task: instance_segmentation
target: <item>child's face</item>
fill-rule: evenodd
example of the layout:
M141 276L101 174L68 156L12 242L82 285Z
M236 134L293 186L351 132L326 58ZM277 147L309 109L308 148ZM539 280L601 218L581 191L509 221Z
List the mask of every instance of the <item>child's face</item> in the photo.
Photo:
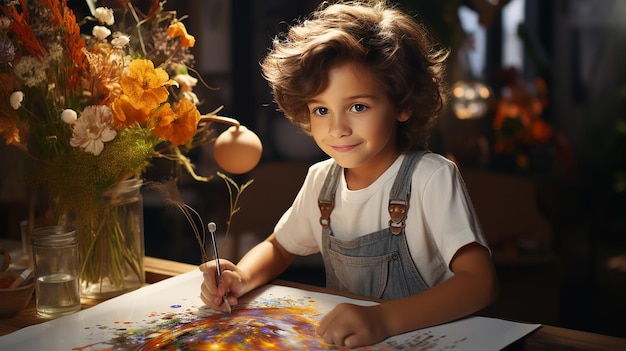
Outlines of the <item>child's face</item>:
M311 98L308 103L311 133L315 141L321 149L343 167L356 170L361 169L371 172L383 172L397 157L399 152L396 143L396 132L398 121L406 121L410 115L407 111L398 112L383 88L375 79L369 70L362 65L349 62L336 65L329 70L327 88L319 94Z

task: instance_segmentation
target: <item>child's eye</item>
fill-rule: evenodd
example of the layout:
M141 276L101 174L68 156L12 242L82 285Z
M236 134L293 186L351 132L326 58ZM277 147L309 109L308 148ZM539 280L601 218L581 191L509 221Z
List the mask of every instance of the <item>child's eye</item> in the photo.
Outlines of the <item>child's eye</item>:
M324 107L317 107L312 110L312 114L318 115L321 116L328 114L328 109Z
M363 112L367 110L368 108L367 106L363 104L358 103L353 105L352 105L350 110L353 112Z

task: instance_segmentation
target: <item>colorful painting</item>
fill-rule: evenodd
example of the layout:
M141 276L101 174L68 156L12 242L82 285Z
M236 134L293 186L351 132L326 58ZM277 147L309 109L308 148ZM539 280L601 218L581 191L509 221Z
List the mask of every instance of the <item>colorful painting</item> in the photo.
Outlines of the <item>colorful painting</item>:
M26 328L0 338L1 349L22 350L114 351L124 350L343 350L343 348L327 344L315 332L316 326L323 315L338 303L349 302L364 305L375 304L371 302L270 284L250 295L229 314L216 312L204 306L198 296L202 275L196 271L172 278L107 301L86 310L48 322ZM449 349L478 350L500 349L535 329L539 325L518 323L482 317L472 317L463 320L394 337L379 344L358 349L362 351L395 350L416 350L420 351Z
M118 322L111 326L95 325L97 333L108 329L114 337L102 342L73 348L74 351L134 350L139 351L210 350L345 350L326 343L314 332L321 316L316 301L309 297L298 299L271 297L269 299L261 298L233 310L232 314L219 313L206 309L179 311L182 305L172 305L173 312L149 314L150 320L138 323L128 322ZM430 332L416 334L401 343L391 341L377 345L359 348L364 351L401 350L434 350L445 339L445 335L437 336ZM460 346L466 337L456 340L446 340L450 346Z

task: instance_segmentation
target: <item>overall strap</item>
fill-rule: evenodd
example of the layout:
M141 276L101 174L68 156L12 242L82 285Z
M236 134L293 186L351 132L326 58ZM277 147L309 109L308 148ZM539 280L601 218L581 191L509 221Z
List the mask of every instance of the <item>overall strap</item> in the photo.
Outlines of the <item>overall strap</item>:
M389 224L389 228L392 234L396 235L400 234L402 230L405 226L405 222L408 208L411 190L411 176L414 170L416 164L421 158L426 151L421 150L406 155L399 170L390 193L390 197L388 209L390 217Z
M318 204L321 213L320 222L323 228L328 228L330 224L330 215L334 207L335 192L338 184L340 175L343 170L344 169L335 162L334 161L328 172L326 177L318 199Z

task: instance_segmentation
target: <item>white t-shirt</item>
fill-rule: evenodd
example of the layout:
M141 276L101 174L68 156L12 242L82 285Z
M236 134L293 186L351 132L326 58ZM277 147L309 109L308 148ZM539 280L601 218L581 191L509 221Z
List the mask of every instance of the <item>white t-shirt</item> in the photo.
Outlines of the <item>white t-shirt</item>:
M487 247L480 225L460 174L455 164L440 155L426 152L418 163L412 175L412 188L406 223L406 236L411 255L426 284L431 287L440 283L453 275L449 268L452 258L461 247L473 242L477 242ZM389 194L405 155L401 155L376 181L366 188L352 191L347 188L344 176L340 177L336 193L334 208L330 216L331 229L336 237L343 240L351 240L363 235L388 227L389 217L388 208ZM320 252L322 243L318 197L328 171L333 161L329 159L315 164L310 167L304 182L292 205L283 215L275 227L274 232L278 241L291 253L304 256Z

